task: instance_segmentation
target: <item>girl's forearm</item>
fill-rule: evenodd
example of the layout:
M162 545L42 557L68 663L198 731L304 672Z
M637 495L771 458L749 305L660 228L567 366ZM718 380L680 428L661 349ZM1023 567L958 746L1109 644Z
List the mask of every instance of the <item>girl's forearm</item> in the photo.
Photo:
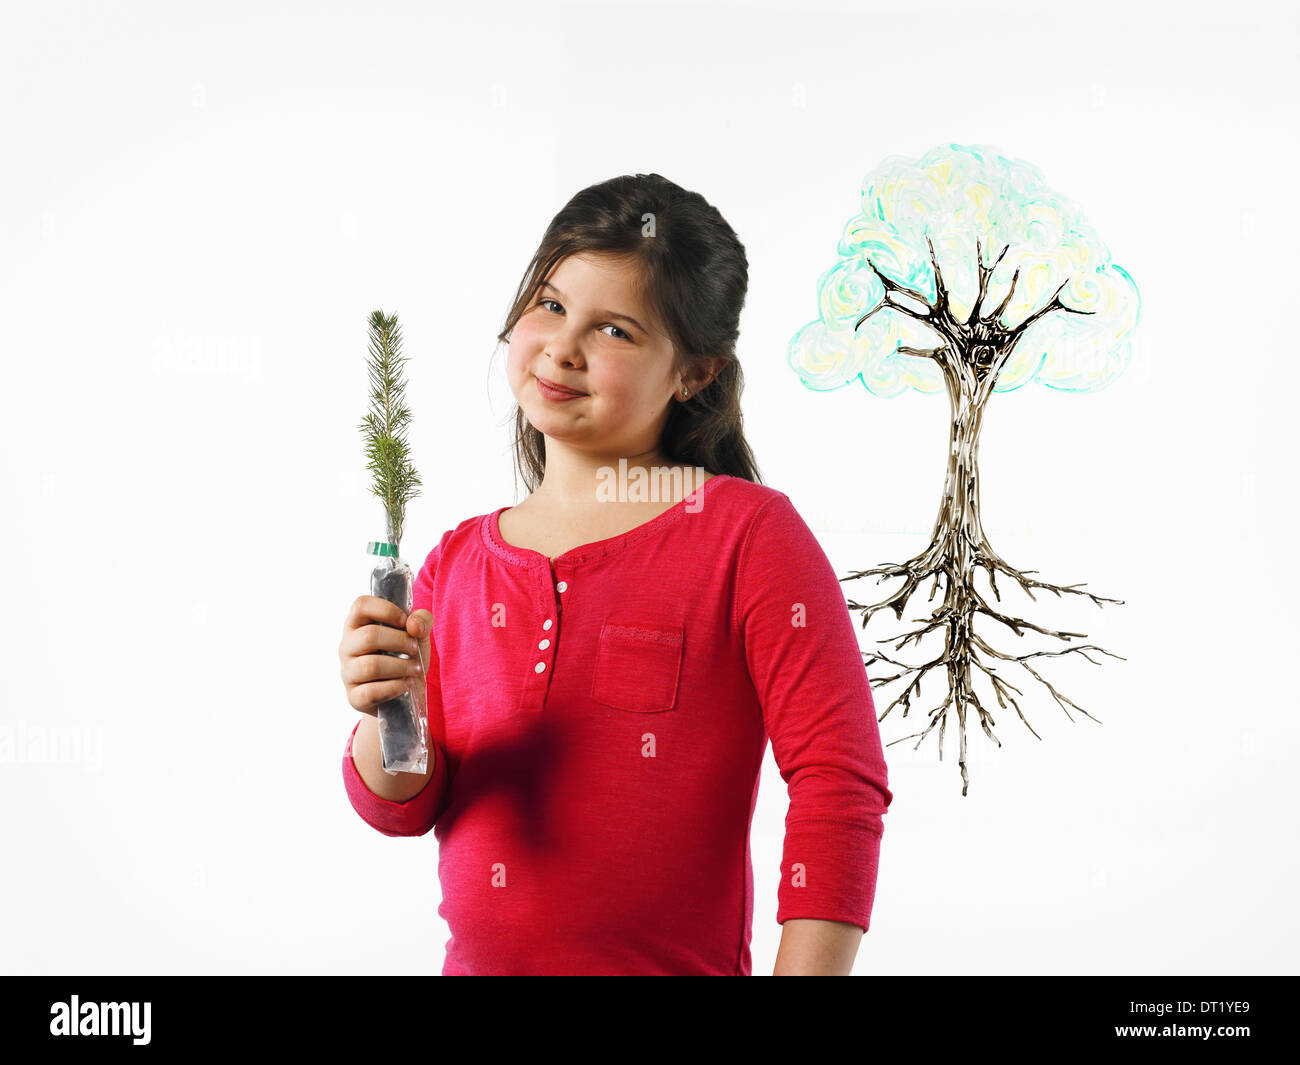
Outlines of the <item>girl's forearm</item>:
M864 931L859 925L842 922L814 919L789 919L782 924L782 935L774 970L773 976L816 975L850 975Z
M384 771L381 745L378 730L378 723L375 715L364 715L352 739L351 751L354 764L363 782L370 791L382 798L399 803L406 802L421 792L432 778L436 762L436 750L434 744L430 744L427 773L423 775L403 772L390 775Z

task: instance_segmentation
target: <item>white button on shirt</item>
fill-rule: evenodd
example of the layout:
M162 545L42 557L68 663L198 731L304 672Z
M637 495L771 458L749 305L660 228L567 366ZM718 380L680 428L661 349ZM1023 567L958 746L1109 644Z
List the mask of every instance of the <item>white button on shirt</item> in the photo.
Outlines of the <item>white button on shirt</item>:
M544 671L545 667L545 662L538 662L535 667L535 672L540 673Z
M557 586L557 590L562 593L567 590L567 582L563 581L560 581Z
M552 619L546 619L543 625L543 629L549 631L552 626Z

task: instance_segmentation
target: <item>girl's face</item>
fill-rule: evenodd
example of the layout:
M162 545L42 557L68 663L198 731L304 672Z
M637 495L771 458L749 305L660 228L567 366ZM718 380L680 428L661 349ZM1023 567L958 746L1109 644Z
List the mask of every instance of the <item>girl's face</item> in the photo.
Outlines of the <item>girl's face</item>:
M594 252L567 256L553 269L511 332L507 372L511 388L528 421L545 435L602 458L648 454L656 449L678 381L673 369L673 347L637 291L638 274L633 266ZM585 393L577 398L558 400L540 391L538 378Z

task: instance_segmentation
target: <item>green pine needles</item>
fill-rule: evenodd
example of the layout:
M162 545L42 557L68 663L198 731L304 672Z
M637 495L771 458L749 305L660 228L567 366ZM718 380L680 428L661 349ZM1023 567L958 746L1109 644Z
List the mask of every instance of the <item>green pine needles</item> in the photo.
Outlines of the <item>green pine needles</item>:
M373 493L383 501L387 517L387 539L400 550L406 503L417 495L421 482L408 457L409 453L405 432L411 417L410 411L403 403L405 388L400 369L407 360L400 355L402 338L396 315L387 316L379 309L369 317L370 345L368 369L371 386L371 409L359 426L366 441L367 469L373 473Z

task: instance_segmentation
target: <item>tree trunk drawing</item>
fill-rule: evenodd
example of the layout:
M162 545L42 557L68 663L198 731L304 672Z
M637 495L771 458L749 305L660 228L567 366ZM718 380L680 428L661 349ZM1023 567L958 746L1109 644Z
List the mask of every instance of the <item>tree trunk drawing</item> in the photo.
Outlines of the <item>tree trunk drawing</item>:
M1015 290L1019 268L1002 303L986 314L981 307L991 276L1008 249L1005 245L994 264L986 266L979 250L979 291L967 322L957 322L950 312L948 294L931 241L927 238L937 291L933 304L918 291L895 282L866 260L885 288L884 302L857 320L854 328L884 307L906 315L936 331L944 342L933 350L899 347L900 353L934 360L941 371L951 406L950 443L943 493L929 546L911 560L852 573L840 580L903 578L902 587L882 601L867 605L848 600L849 609L862 612L862 628L875 612L889 608L900 621L907 604L922 584L933 579L929 600L943 581L944 598L920 627L896 638L895 651L937 629L944 633L943 653L932 660L913 667L880 653L864 653L867 665L882 661L901 668L899 673L872 679L872 688L911 678L880 719L901 703L904 718L926 672L945 668L949 686L947 697L932 712L926 729L892 742L918 737L917 747L938 723L940 759L949 710L955 709L960 732L959 762L964 796L968 788L966 737L967 713L973 710L987 736L1001 747L993 731L994 717L981 702L972 683L977 669L988 675L1001 708L1010 703L1026 726L1040 740L1011 693L1024 694L998 672L998 663L1020 666L1049 690L1069 718L1068 704L1092 720L1098 720L1063 694L1028 663L1030 659L1078 653L1096 664L1087 651L1122 657L1091 644L1013 656L996 650L973 629L974 618L981 615L1023 636L1027 629L1068 642L1087 634L1052 630L1000 611L974 584L975 571L983 568L998 603L997 574L1014 580L1034 600L1034 590L1085 595L1098 605L1124 602L1082 591L1083 584L1059 586L1030 578L1034 570L1018 570L1000 557L987 540L980 520L978 446L985 411L1000 372L1027 326L1048 313L1092 314L1064 306L1058 300L1064 281L1047 304L1012 329L998 321Z

